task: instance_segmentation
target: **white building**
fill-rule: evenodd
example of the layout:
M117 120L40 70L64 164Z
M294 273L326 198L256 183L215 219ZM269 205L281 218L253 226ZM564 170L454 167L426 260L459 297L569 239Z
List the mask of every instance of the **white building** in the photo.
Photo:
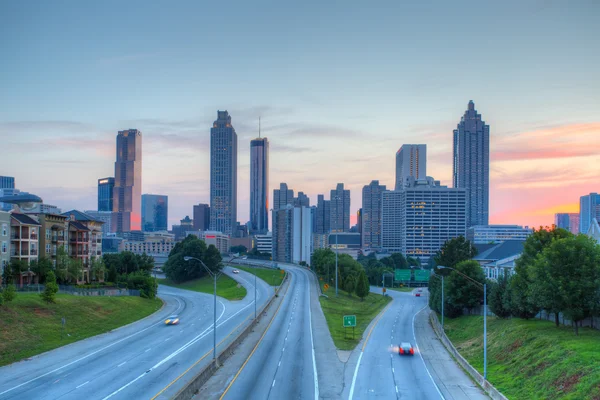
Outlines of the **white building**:
M500 243L507 240L519 240L524 241L532 234L533 230L528 227L524 227L517 225L479 225L468 228L466 238L474 244L483 244Z
M293 207L289 204L286 208L273 211L273 260L281 262L296 263L304 262L309 263L313 248L312 235L312 216L310 207Z
M445 241L461 236L465 236L466 230L466 189L449 188L442 186L436 181L429 177L425 180L419 180L409 177L406 186L400 191L387 191L382 193L382 249L390 253L399 252L406 256L419 257L422 262L427 262L443 245Z
M591 222L590 226L587 232L588 236L594 239L599 243L600 243L600 226L597 219L595 217Z
M271 254L273 245L273 237L271 231L266 234L258 234L254 236L256 249L261 253L266 253Z
M168 256L171 251L174 247L176 243L174 239L174 235L164 231L153 232L145 233L143 241L137 240L124 240L120 242L119 247L120 251L129 251L135 254L146 254L155 257L163 257Z
M212 244L218 249L221 254L228 254L230 247L230 239L229 235L216 231L186 231L186 236L190 235L194 235L198 237L206 243L207 247Z

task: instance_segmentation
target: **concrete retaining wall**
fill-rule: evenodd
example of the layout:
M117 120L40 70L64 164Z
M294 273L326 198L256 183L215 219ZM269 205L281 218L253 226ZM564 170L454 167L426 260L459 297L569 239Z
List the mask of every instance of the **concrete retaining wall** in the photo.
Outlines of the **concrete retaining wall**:
M446 348L455 358L462 367L484 390L493 400L509 400L505 396L486 380L483 377L476 369L471 366L468 362L458 351L447 336L442 330L441 325L435 312L430 311L430 320L436 334Z
M217 365L213 360L205 367L182 388L173 398L175 400L186 400L191 399L210 378L217 370L221 364L225 362L239 345L252 331L258 321L252 321L249 326L244 329L229 345L218 354L217 361ZM270 307L277 296L279 291L276 292L269 301L260 311L259 315L261 315ZM280 287L281 288L287 280L288 276L287 271Z

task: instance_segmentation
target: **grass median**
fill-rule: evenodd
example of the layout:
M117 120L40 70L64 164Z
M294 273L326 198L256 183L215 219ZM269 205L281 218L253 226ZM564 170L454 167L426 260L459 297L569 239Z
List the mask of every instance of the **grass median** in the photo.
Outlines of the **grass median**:
M245 288L233 279L224 274L217 278L217 295L228 300L241 300L246 296L247 292ZM176 283L168 279L158 279L158 283L160 284L187 290L211 294L214 294L214 286L213 277L207 276L202 278L180 283Z
M6 303L0 307L0 367L68 344L103 333L138 320L155 312L161 308L162 302L159 298L152 300L128 296L112 297L91 296L86 297L63 294L56 294L56 304L48 304L43 302L37 293L18 293L14 301ZM66 322L63 330L61 322L63 317Z
M397 291L400 292L411 292L417 288L409 287L402 287L392 288L386 287L386 289L391 290Z
M257 276L257 278L261 279L267 283L272 286L280 286L283 280L284 275L283 270L279 270L267 268L250 267L242 266L236 266L233 268L236 268Z
M385 296L371 293L362 301L355 295L349 296L344 290L339 290L339 296L335 297L335 288L330 288L324 292L328 297L320 297L321 307L324 313L330 333L336 347L341 350L353 350L359 342L369 324L391 300L390 296ZM356 315L356 325L354 329L354 338L352 338L352 328L343 328L343 315Z
M493 317L488 319L488 380L508 398L521 399L600 399L600 331L588 328L580 328L580 336L575 336L571 327L556 327L553 322L536 320L524 320L516 318L503 320ZM483 324L483 316L466 316L454 319L445 318L445 331L459 351L479 372L483 372L483 348L482 344Z

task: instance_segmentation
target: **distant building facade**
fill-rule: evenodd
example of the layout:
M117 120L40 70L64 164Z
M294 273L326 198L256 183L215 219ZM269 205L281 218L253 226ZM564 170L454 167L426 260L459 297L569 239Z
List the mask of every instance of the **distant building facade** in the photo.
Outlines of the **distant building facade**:
M113 195L115 183L115 177L108 177L106 178L98 179L98 200L97 211L113 211Z
M222 232L210 231L195 231L193 232L187 232L187 234L192 234L198 237L205 242L207 246L214 245L218 249L221 254L228 254L230 249L230 237Z
M111 233L115 232L112 227L113 215L113 211L105 211L85 210L84 212L96 220L103 222L102 228L102 232L103 236L107 236Z
M350 190L346 190L343 183L338 183L336 189L330 191L330 227L332 232L348 232L350 228Z
M203 204L193 205L193 230L205 231L210 229L210 206L207 204Z
M304 193L300 191L297 196L294 200L294 206L297 207L310 207L310 198Z
M362 237L362 248L377 249L381 248L381 223L382 219L381 214L381 203L382 193L386 191L386 185L380 185L378 180L373 180L370 184L363 187L362 194L362 202L363 206L361 210L360 221Z
M328 234L331 230L331 210L330 201L324 199L324 195L320 194L319 193L318 198L316 213L316 220L317 226L314 233L321 234Z
M120 251L128 251L138 255L145 254L155 257L168 257L169 254L174 247L176 243L174 235L164 231L147 232L143 236L143 240L123 240L120 244Z
M274 261L292 263L298 263L303 262L310 263L310 257L312 253L313 244L312 239L312 218L310 208L306 207L295 207L288 205L285 209L273 210L273 250L272 257Z
M285 209L287 205L294 205L294 192L292 189L288 189L288 185L285 183L280 183L279 189L274 189L273 194L273 210Z
M595 218L600 220L600 195L597 193L590 193L589 195L581 196L580 199L580 213L579 228L579 232L584 234L588 231L592 221Z
M484 226L473 226L467 229L467 234L466 238L474 244L483 244L500 243L509 240L519 240L524 241L533 233L533 229L517 225L488 225Z
M134 230L141 230L141 196L142 174L142 135L140 131L136 129L131 129L118 132L116 146L116 152L115 173L113 193L113 226L116 232L126 232Z
M14 189L15 187L15 179L14 177L6 176L0 176L0 189Z
M38 214L38 220L41 226L40 227L39 245L40 253L40 257L51 259L53 266L56 266L56 258L58 249L62 247L68 252L69 237L68 236L68 217L63 215L49 214Z
M273 237L271 231L266 234L256 234L254 237L254 241L256 249L261 253L265 253L272 254L273 241Z
M405 185L408 177L412 177L416 179L426 179L426 144L403 144L396 154L396 179L395 190L401 190Z
M361 247L361 239L359 233L333 233L328 236L328 247L339 254L346 254L350 255L353 259L357 260Z
M567 230L576 235L579 233L579 229L580 213L555 213L555 219L554 224L557 228L561 228Z
M142 229L144 232L165 231L168 229L168 196L164 195L144 194L142 196Z
M269 189L269 139L260 137L251 141L250 150L250 232L263 234L268 231Z
M478 225L488 225L489 213L489 127L482 119L475 109L473 101L469 101L467 109L457 127L453 132L453 187L466 189L467 195L467 227Z
M210 144L211 148L210 159L210 230L218 231L228 235L232 234L237 221L237 153L238 145L236 132L231 123L231 117L227 111L218 111L218 118L214 122L210 132Z
M38 260L39 254L39 234L40 224L34 217L24 214L14 212L10 214L11 218L10 229L10 257L11 261L23 260L29 266L33 260ZM28 270L16 277L16 282L19 286L38 282L36 274Z
M193 221L188 217L190 216L186 216L184 219L180 220L180 225L173 225L172 228L172 232L176 241L183 240L186 236L186 232L188 231L192 231L194 230L193 225Z
M10 263L10 253L11 237L10 239L11 231L11 214L7 212L0 211L0 284L2 283L2 279L4 272L5 267Z

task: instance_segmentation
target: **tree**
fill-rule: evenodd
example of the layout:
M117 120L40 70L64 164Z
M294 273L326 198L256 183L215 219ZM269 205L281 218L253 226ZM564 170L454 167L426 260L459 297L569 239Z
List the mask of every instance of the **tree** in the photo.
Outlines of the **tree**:
M45 257L41 257L37 260L31 261L30 267L31 271L35 273L38 278L38 282L41 283L45 282L46 276L48 272L52 270L52 262L49 258Z
M206 243L193 235L189 235L182 241L176 244L171 251L167 260L163 268L167 277L175 282L182 282L203 277L208 273L204 269L196 260L185 261L184 257L188 256L200 259L206 262L205 257L207 250ZM215 255L211 255L211 258L216 259ZM211 250L211 254L214 254L214 250ZM211 265L206 265L212 269Z
M68 261L67 267L67 277L70 282L76 283L83 278L83 264L82 260L73 258Z
M343 286L344 290L348 293L349 296L351 296L355 289L356 283L356 279L353 274L349 274L344 281L344 285Z
M63 283L67 283L69 279L69 275L68 271L70 260L70 258L64 246L60 246L57 250L55 269L56 278L59 282Z
M4 281L7 283L15 283L18 281L18 277L20 277L22 273L27 271L28 267L27 261L20 259L15 259L10 262L5 268L4 273Z
M222 259L221 255L219 251L215 246L211 244L207 249L202 260L210 270L214 273L218 273L218 271L222 269Z
M91 278L94 280L99 281L103 281L105 277L106 269L102 258L98 257L94 257L91 261L90 268Z
M477 250L473 244L462 236L448 240L447 240L442 247L436 254L434 257L435 266L440 265L453 268L459 263L463 261L472 259L473 257L477 255ZM443 273L441 274L448 275Z
M107 277L108 281L112 283L116 283L117 281L118 275L116 267L113 264L108 270L108 275Z
M407 257L406 260L408 264L409 267L421 267L421 262L420 258L416 257L417 258L411 257Z
M360 301L364 301L364 298L368 296L370 288L368 280L366 275L364 271L361 271L358 276L358 278L356 284L356 295L362 300Z
M2 294L5 302L10 302L14 300L16 296L16 286L13 284L8 284Z
M231 246L230 248L230 252L233 253L237 253L242 254L247 253L247 247L243 245L239 245L235 246Z
M595 303L600 286L600 248L593 239L584 235L575 236L571 235L565 238L553 240L536 259L531 269L531 275L533 279L532 289L534 293L540 292L543 303L556 308L572 321L576 335L578 335L578 323L585 318L590 317L596 309ZM549 292L553 292L554 300L547 298Z
M47 303L55 303L55 296L58 291L58 286L56 282L56 277L53 271L50 271L46 277L46 282L44 291L40 295L43 301Z
M406 269L410 266L409 265L406 258L400 253L394 253L389 256L381 259L380 261L386 266L391 268L392 269Z
M511 314L510 294L509 287L509 277L507 273L499 275L497 282L492 283L489 297L489 303L490 309L498 318L508 318Z
M445 288L445 303L446 301L445 309L449 317L455 317L461 315L465 308L470 310L480 305L483 299L483 288L456 272L457 271L461 272L474 280L483 284L485 283L485 276L483 271L478 262L473 260L465 260L455 265L456 271L452 271L445 279L446 286Z

